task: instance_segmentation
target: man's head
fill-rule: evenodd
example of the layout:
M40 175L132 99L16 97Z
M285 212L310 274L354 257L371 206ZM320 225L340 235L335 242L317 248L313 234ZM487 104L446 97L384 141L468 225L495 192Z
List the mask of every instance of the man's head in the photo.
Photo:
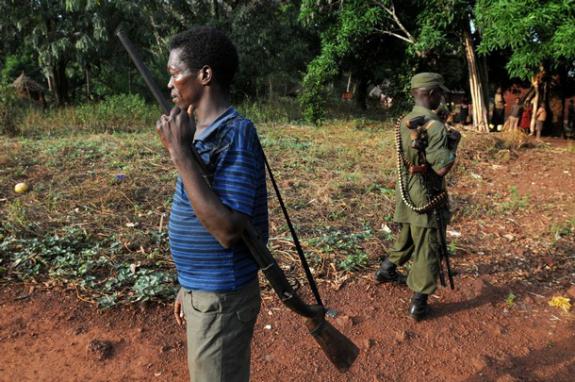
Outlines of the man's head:
M196 27L172 37L169 45L170 53L167 67L170 74L170 79L168 86L171 90L172 100L179 108L186 109L191 105L196 106L208 87L215 89L227 95L235 74L238 68L238 56L235 46L223 33L213 27Z
M443 78L440 74L428 72L420 73L413 76L411 80L411 93L415 100L416 104L427 108L433 110L438 108L443 98L444 94L449 91L443 83Z
M515 99L515 104L518 104L516 105L520 104L520 99L521 98L517 97Z

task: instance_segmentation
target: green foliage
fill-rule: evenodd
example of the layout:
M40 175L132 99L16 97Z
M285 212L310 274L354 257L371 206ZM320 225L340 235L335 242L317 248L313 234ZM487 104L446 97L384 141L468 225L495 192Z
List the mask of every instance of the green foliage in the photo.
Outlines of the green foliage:
M0 267L4 271L0 273L0 277L18 281L41 281L48 278L56 283L73 286L100 296L97 301L99 305L104 308L120 303L164 299L174 296L176 288L175 272L171 269L165 269L153 263L148 266L113 260L124 245L113 238L103 241L88 237L82 230L72 227L63 230L61 234L53 234L38 238L17 238L10 236L4 238L0 244Z
M98 103L90 104L84 104L76 108L76 116L78 123L78 128L95 132L134 131L139 129L143 126L153 127L155 121L161 113L157 107L152 107L145 102L139 95L120 94L108 98Z
M23 71L28 75L35 71L35 68L32 59L32 55L30 51L26 51L8 55L6 58L5 58L0 71L0 82L7 84L13 82Z
M57 108L45 111L34 109L28 109L24 114L19 125L20 135L27 136L35 136L50 135L54 136L71 135L83 132L98 133L129 132L134 132L153 128L160 113L159 109L155 104L151 105L145 102L143 98L137 95L129 94L120 94L115 96L111 96L99 102L85 103L76 107Z
M311 28L319 28L321 35L321 52L308 66L300 99L305 119L316 124L324 117L327 85L344 71L350 72L360 88L368 83L383 85L385 95L392 97L395 107L403 111L408 94L409 77L417 71L438 71L444 74L448 84L460 84L466 74L462 53L461 33L469 20L469 4L466 0L401 1L383 0L379 1L359 0L341 2L306 0L302 3L300 18Z
M528 207L529 203L529 198L527 195L523 196L518 191L516 186L511 186L509 190L510 193L509 200L498 204L500 208L503 212L511 212L524 209Z
M559 240L564 237L568 237L574 235L575 235L575 217L574 217L562 223L557 223L553 224L550 228L551 233L554 235L555 240Z
M303 91L298 98L302 108L304 117L307 121L318 124L324 116L323 109L326 103L326 84L340 73L340 61L356 52L359 59L362 54L354 50L377 24L382 12L378 7L370 6L368 2L355 0L342 3L340 8L336 11L337 17L333 19L333 10L329 9L327 17L333 21L321 35L321 52L308 66L306 75L303 80ZM299 17L308 23L314 22L315 17L322 16L321 3L317 4L313 1L307 0L302 3L302 10Z
M451 256L453 256L457 254L457 248L458 250L457 244L457 240L455 239L450 241L447 248L450 255Z
M23 112L23 108L20 102L16 96L13 88L7 85L0 83L0 135L6 135L13 136L17 134L19 130L19 125Z
M548 64L553 68L565 64L572 68L575 55L575 7L573 0L550 0L542 2L535 0L478 0L475 6L475 11L477 26L482 31L482 39L478 48L479 52L484 54L498 50L511 50L511 55L506 65L508 73L512 76L528 79L540 70L541 65Z
M303 30L302 26L297 22L298 8L296 4L275 2L267 0L252 0L238 6L230 16L230 24L225 27L229 31L230 37L237 46L240 59L240 70L235 81L236 96L243 99L245 95L256 96L267 95L269 99L279 95L284 96L297 87L301 78L301 73L312 56L311 44L313 39L311 35Z
M287 97L277 97L267 100L258 100L252 101L248 99L239 104L237 108L240 113L256 123L272 123L276 124L281 123L288 123L300 120L302 118L299 106L295 100Z
M506 306L509 308L513 307L513 306L515 303L517 296L511 291L510 291L505 300Z
M348 233L341 230L333 229L329 229L320 236L309 240L309 245L320 250L324 253L342 252L346 254L344 259L338 262L338 267L343 270L348 271L356 271L368 266L368 256L362 248L362 242L373 237L373 231L368 228L363 231L356 233Z
M368 265L368 257L366 253L357 253L346 256L346 258L338 263L338 267L342 270L350 272L352 271L356 271L360 270Z

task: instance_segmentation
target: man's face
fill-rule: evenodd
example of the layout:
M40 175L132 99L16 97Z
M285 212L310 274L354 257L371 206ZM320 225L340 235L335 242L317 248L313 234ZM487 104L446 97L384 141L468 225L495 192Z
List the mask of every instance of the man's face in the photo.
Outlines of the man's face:
M168 87L171 91L171 99L173 103L181 109L187 110L190 105L196 106L203 93L203 87L198 78L198 71L190 69L181 58L181 49L175 49L170 51L167 67L170 77Z

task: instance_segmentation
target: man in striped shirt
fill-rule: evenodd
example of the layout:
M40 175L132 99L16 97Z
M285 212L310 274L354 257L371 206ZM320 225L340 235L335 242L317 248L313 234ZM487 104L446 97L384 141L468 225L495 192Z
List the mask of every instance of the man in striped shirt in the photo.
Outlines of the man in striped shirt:
M263 155L254 125L242 116L229 104L229 89L238 65L238 57L234 45L224 34L211 27L197 27L173 37L171 42L168 69L171 77L168 86L176 106L168 116L162 116L155 127L177 170L178 175L169 224L170 246L181 287L174 305L174 311L178 325L185 321L188 341L188 362L191 380L197 382L210 381L249 381L250 345L254 327L260 307L260 294L257 275L258 267L240 238L246 222L251 222L266 241L268 236L267 196ZM201 176L198 166L192 158L192 145L196 150L210 172L207 181Z

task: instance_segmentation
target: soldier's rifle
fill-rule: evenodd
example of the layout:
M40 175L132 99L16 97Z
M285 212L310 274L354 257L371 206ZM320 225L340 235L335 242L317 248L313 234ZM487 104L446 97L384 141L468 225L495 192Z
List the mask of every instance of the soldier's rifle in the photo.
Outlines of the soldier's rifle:
M255 261L282 302L294 312L304 317L306 326L313 337L325 353L328 358L336 367L339 371L343 372L349 369L359 354L359 350L355 344L336 329L326 320L327 309L323 304L300 244L280 194L262 147L262 152L268 172L294 240L295 245L317 304L311 305L304 302L296 293L285 275L255 228L251 223L247 224L242 234L242 239ZM145 81L149 89L165 114L169 114L171 107L170 103L165 99L149 71L141 59L139 54L123 30L119 29L115 32ZM203 177L210 186L208 179L210 174L200 156L192 145L193 160L197 163Z

